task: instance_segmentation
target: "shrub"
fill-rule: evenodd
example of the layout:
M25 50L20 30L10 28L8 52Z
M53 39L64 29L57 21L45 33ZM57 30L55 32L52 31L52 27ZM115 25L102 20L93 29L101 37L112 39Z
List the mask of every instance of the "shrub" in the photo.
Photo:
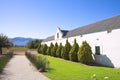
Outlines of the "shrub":
M47 49L47 53L46 51L47 55L50 55L51 51L51 48L49 46Z
M65 53L65 50L64 45L61 50L61 58L65 58L63 57Z
M63 47L62 44L61 42L57 49L56 54L56 56L61 58L61 54L62 48Z
M69 60L69 52L71 48L71 46L69 42L68 41L67 39L66 42L64 49L62 49L62 57L67 60Z
M52 49L51 55L55 57L56 57L56 51L58 47L58 44L56 42L55 45Z
M93 62L92 53L92 51L90 45L85 41L83 41L82 44L79 49L78 54L78 61L82 62L80 63L91 64Z
M42 44L40 48L40 53L43 54L43 49L44 45Z
M30 61L34 64L36 68L42 72L48 71L47 70L49 64L49 62L44 56L38 55L36 55L26 52L26 54L25 54Z
M54 46L52 42L50 45L50 55L52 55L52 49Z
M76 61L77 63L78 59L77 52L78 52L79 46L76 41L76 40L75 38L74 43L69 53L69 59L72 61Z
M47 49L48 47L45 43L42 47L42 54L47 55Z
M41 44L40 43L37 49L37 52L40 53L41 53L40 48L41 48Z

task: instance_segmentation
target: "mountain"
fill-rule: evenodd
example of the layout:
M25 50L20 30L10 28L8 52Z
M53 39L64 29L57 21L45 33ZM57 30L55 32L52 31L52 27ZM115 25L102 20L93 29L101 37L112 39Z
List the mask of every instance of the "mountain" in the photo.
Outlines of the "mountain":
M13 42L15 46L25 46L26 45L28 41L33 40L35 39L31 38L27 38L21 37L16 37L14 38L8 38L9 40Z

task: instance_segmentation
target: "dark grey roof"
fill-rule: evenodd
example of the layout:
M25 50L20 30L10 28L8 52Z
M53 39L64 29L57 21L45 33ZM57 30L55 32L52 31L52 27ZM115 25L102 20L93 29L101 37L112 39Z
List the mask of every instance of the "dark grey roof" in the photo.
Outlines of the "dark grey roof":
M66 38L75 36L87 34L92 33L104 31L116 29L120 28L120 15L116 16L115 16L111 18L96 22L85 26L79 27L75 29L69 31L65 30L61 30L64 34L64 36L62 37ZM50 36L52 37L48 37L48 38L44 40L44 42L54 40L54 36Z
M43 40L43 42L51 41L54 40L54 36L51 36Z
M94 23L84 26L77 28L68 32L66 36L65 35L66 38L75 36L80 35L88 34L91 33L104 31L113 29L117 29L120 28L120 15L107 19Z
M61 30L62 34L63 32L63 37L66 36L69 31L67 30Z

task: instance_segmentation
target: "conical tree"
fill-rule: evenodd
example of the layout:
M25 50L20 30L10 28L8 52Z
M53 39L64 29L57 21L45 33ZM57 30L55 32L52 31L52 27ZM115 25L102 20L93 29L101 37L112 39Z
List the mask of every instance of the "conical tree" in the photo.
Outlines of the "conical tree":
M61 58L61 54L62 48L63 47L62 44L61 42L57 49L56 54L56 56Z
M54 46L52 42L50 45L50 55L52 55L52 50Z
M43 54L43 49L44 45L42 44L40 48L40 54Z
M56 42L55 45L52 49L52 51L51 55L55 57L56 57L56 51L58 47L58 44Z
M8 47L6 45L8 41L8 37L6 35L0 34L0 53L2 56L2 47Z
M65 50L64 46L65 47L64 45L61 50L61 58L64 58Z
M83 41L82 44L79 49L78 54L78 61L80 61L82 63L87 64L91 64L93 61L92 55L92 51L90 45L85 41Z
M77 62L78 60L77 54L79 47L79 46L76 41L76 40L75 38L74 43L69 53L69 58L72 62L73 61Z
M40 43L37 49L37 52L40 53L41 44Z
M69 52L71 48L71 46L69 42L68 41L67 39L66 42L65 46L63 50L64 50L62 53L62 57L67 60L69 60Z
M48 46L45 44L43 45L42 54L47 55L47 50Z
M51 51L51 48L49 46L47 49L47 55L50 55Z

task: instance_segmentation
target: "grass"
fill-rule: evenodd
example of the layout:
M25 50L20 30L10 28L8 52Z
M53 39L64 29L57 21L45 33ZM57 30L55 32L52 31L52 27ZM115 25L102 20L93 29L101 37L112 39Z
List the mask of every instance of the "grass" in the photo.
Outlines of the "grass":
M108 80L120 80L120 69L111 68L96 66L89 66L78 63L76 63L68 61L61 59L48 56L47 57L47 58L50 62L50 68L49 72L42 73L51 79L52 80L104 80L104 77L108 77ZM90 77L93 75L95 74L97 79L94 79Z
M0 55L0 74L3 70L3 69L7 63L12 57L13 56L12 53L10 53L6 55Z
M8 49L6 48L1 49L4 51L2 52L6 52L7 50L12 51L23 51L30 50L28 48L24 47L12 47Z

